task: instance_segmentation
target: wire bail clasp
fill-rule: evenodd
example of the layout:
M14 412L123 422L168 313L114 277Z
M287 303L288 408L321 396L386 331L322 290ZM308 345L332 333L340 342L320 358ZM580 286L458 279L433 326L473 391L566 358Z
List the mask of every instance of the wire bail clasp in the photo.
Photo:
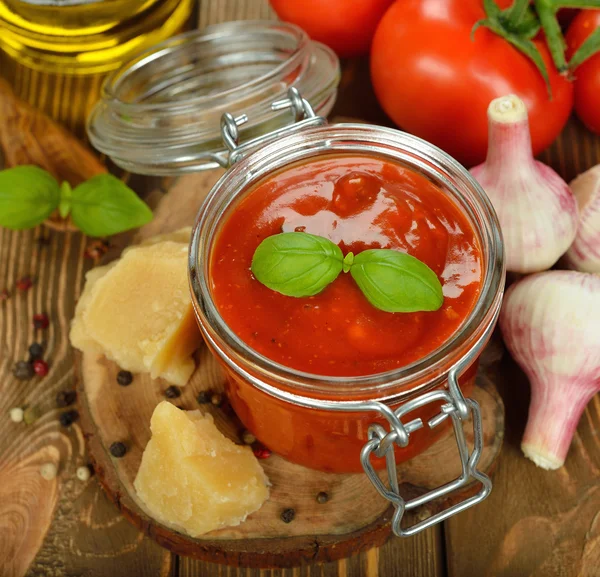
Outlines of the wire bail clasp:
M369 439L361 451L361 463L365 472L378 492L396 508L392 520L392 529L395 535L403 537L411 536L464 510L484 500L490 494L492 486L490 479L477 468L483 449L483 434L481 412L478 403L463 396L457 379L458 369L456 368L448 374L448 390L438 390L427 393L402 405L393 414L393 418L386 414L391 429L388 433L382 425L374 423L370 426L368 432ZM406 502L400 495L394 446L407 447L410 434L424 426L422 420L418 418L403 424L401 418L408 413L429 403L443 401L439 413L427 422L428 428L434 428L449 417L451 418L461 463L461 475L452 481ZM401 523L405 512L462 488L473 480L479 481L482 486L477 494L458 503L407 528L402 528ZM375 470L371 462L371 454L380 457L385 456L389 487L385 485ZM474 447L470 452L464 433L462 423L470 417L473 421Z
M300 130L306 127L326 124L325 118L316 115L310 103L300 95L299 91L294 87L290 87L287 92L287 97L273 102L270 110L277 111L291 109L293 116L293 123L251 139L240 145L240 133L239 128L248 122L248 117L245 113L235 117L230 113L224 113L221 118L221 133L222 139L229 152L228 156L219 163L226 167L230 166L242 158L250 151L261 145L283 136Z

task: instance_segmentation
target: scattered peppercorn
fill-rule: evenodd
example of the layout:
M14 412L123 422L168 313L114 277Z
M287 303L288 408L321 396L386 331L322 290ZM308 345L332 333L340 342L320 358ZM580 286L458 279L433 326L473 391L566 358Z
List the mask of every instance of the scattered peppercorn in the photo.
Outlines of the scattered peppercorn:
M285 523L289 523L294 520L295 516L295 510L291 508L287 508L282 511L280 516L281 520Z
M66 391L61 391L57 393L56 399L56 403L58 407L63 408L72 405L76 400L76 392L72 390L64 390Z
M60 423L63 427L67 427L79 419L79 415L78 411L74 410L70 410L62 413L59 417Z
M16 286L16 287L19 291L24 292L28 291L33 285L33 281L31 277L29 276L24 276L17 281Z
M87 481L90 477L91 475L91 471L89 467L90 466L81 466L77 468L76 474L77 478L83 482Z
M265 459L271 456L271 450L261 445L260 445L253 448L253 452L254 454L257 459Z
M117 375L117 383L121 386L127 386L131 384L133 380L133 376L131 372L130 371L120 370Z
M120 458L124 456L126 454L127 450L125 446L122 442L115 442L111 444L110 448L110 452L112 456L116 458Z
M30 425L37 421L40 418L41 414L39 407L35 406L30 406L25 409L24 414L24 420L25 424Z
M181 395L181 393L180 389L176 386L169 386L164 392L165 397L170 399L177 398Z
M57 466L52 463L46 463L40 467L40 475L46 480L51 480L55 478L57 474Z
M95 240L90 243L86 248L84 254L85 257L98 261L108 250L111 244L106 240Z
M31 362L37 359L38 359L42 358L43 354L43 348L41 344L37 343L33 343L29 346L30 362Z
M48 365L45 360L40 359L36 359L33 363L33 367L34 371L37 375L42 377L47 375L49 371L49 369Z
M2 289L4 290L0 291L0 301L5 301L9 299L10 297L10 292L6 289Z
M24 413L23 409L19 407L16 407L11 409L9 413L11 421L18 423L22 422L24 418Z
M251 432L247 430L243 432L242 439L245 445L251 445L256 442L256 438Z
M33 317L33 324L35 329L44 329L48 328L49 324L49 319L47 315L43 313L39 313L41 314L34 314Z
M329 495L325 492L319 492L317 495L316 499L319 504L323 504L327 502L329 499Z
M198 394L197 398L197 402L200 404L206 404L210 402L211 402L211 398L212 394L210 391L202 391Z
M218 407L222 405L223 401L223 397L222 395L218 393L214 393L211 397L210 401L214 406Z
M35 374L35 372L32 364L26 361L20 361L15 364L13 370L13 374L17 379L22 380L28 380L32 378Z

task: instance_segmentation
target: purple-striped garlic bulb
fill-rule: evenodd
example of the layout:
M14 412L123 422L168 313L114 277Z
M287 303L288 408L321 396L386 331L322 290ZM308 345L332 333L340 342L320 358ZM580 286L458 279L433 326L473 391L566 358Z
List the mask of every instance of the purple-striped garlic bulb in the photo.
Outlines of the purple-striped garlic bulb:
M597 165L575 178L570 184L572 190L576 198L579 207L580 217L578 230L574 241L566 254L566 261L569 267L578 271L600 273L600 165Z
M490 198L498 215L504 239L507 270L520 273L530 273L546 270L557 262L574 240L578 222L577 202L568 186L555 171L533 158L527 111L524 103L514 94L492 100L488 108L488 148L486 162L471 169L471 173L481 185Z
M557 469L563 465L581 414L592 397L600 391L600 275L570 271L556 270L528 276L511 286L505 296L500 318L500 326L507 349L529 378L531 389L531 399L528 420L521 446L523 453L537 465L546 469Z

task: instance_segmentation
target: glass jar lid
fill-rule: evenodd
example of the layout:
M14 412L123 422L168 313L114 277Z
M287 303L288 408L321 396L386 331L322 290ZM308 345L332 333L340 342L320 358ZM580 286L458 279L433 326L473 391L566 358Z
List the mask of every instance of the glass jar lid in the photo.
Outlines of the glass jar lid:
M101 98L90 114L87 129L91 143L123 169L142 174L165 175L181 174L227 165L228 153L221 138L220 119L226 111L236 116L244 112L249 120L240 129L240 138L244 140L254 138L294 122L289 110L272 111L271 102L285 97L290 86L296 87L318 115L327 116L335 101L340 75L338 58L328 47L313 41L296 25L274 21L235 21L176 36L141 54L108 77L104 85Z

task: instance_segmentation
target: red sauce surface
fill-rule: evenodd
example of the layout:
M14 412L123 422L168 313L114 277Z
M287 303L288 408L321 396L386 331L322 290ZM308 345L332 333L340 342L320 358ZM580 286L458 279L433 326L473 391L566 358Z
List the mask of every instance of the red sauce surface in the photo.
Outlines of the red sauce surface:
M261 354L283 365L309 373L332 376L353 376L374 374L402 367L432 352L452 335L471 311L478 297L481 281L481 255L478 243L470 223L444 192L423 177L390 161L377 157L331 155L289 167L257 183L228 215L218 234L211 257L211 277L213 298L224 320L241 339ZM254 251L263 239L275 233L302 231L326 237L339 245L344 254L372 248L395 249L406 252L425 262L438 276L443 286L444 303L437 312L389 313L378 310L366 300L349 274L342 274L320 294L305 298L288 297L268 289L253 277L250 268Z

